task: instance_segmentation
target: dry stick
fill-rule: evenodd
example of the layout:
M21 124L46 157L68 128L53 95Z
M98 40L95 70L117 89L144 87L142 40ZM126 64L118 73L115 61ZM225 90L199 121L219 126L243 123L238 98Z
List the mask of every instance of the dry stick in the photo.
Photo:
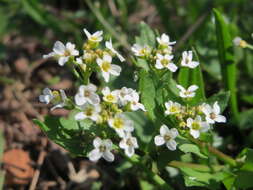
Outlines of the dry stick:
M42 144L42 149L39 155L39 157L37 161L37 164L38 168L36 168L32 181L30 185L29 190L34 190L36 188L36 184L37 184L40 173L40 169L42 164L43 164L46 154L45 150L44 149L47 144L47 139L43 139Z
M206 12L198 18L196 22L190 27L179 41L175 46L175 51L181 47L190 36L199 28L207 16L209 12L208 10L207 12Z

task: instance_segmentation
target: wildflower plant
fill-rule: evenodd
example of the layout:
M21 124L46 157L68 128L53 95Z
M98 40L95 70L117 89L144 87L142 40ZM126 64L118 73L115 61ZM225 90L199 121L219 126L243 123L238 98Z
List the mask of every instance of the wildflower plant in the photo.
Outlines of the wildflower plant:
M170 189L169 183L161 173L168 166L179 169L183 175L186 186L205 186L211 189L223 183L227 189L232 189L240 177L241 172L246 168L249 161L247 156L253 153L249 148L235 159L221 152L211 145L221 143L220 137L214 133L217 123L223 124L229 121L222 113L229 101L230 92L222 91L210 97L205 97L204 82L201 70L201 64L195 49L188 49L182 52L175 52L173 47L177 44L166 34L156 35L146 24L142 23L140 36L136 37L136 42L132 45L131 52L132 62L136 68L138 81L138 89L129 88L124 86L120 89L114 89L108 84L112 76L118 77L123 71L121 64L126 64L126 59L113 47L112 40L104 41L103 32L99 31L92 33L84 29L87 39L79 51L75 49L75 45L69 42L65 45L57 41L54 46L53 52L43 57L47 58L52 57L62 66L67 65L81 83L76 93L73 97L66 95L63 90L55 91L45 88L39 98L40 101L47 104L52 103L52 109L60 108L71 110L68 118L59 118L47 116L44 121L34 120L48 136L52 140L75 155L87 157L92 161L96 162L102 158L110 163L120 158L116 155L122 156L134 166L140 168L146 175L147 180L161 188ZM98 86L90 82L90 77L93 72L102 77L103 86ZM183 162L182 155L190 156L193 163ZM177 155L178 160L172 160L173 156L169 155ZM217 22L221 19L217 13ZM219 143L215 141L219 138Z

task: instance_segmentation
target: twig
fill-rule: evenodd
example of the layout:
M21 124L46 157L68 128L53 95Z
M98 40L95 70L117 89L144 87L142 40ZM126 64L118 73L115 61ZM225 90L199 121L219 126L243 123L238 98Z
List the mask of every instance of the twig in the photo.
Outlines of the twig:
M30 185L29 190L34 190L38 181L38 177L39 179L41 165L43 164L46 154L45 150L44 149L47 144L47 139L43 139L42 144L42 149L39 155L39 157L37 161L37 166L38 166L35 171L32 181Z

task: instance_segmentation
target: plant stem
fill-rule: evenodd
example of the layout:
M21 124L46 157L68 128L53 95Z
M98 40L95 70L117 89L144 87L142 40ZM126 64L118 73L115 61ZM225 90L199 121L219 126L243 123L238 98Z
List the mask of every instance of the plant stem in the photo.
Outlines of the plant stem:
M198 140L191 137L189 139L196 144L202 148L206 148L207 147L209 152L216 156L217 158L233 167L236 167L237 166L237 162L231 157L227 155L215 148L208 144L204 142L202 142Z
M211 168L205 165L191 163L187 163L178 161L172 161L168 163L169 166L177 168L185 167L190 168L203 172L210 172L214 170L215 171L219 171L225 167L222 165L216 165L212 167L214 168Z

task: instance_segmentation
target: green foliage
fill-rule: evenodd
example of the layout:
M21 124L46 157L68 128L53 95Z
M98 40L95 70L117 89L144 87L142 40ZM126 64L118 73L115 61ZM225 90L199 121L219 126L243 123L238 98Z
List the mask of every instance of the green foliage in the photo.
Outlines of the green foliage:
M200 157L201 158L207 159L208 157L206 155L202 154L198 146L193 144L183 144L178 147L178 148L185 153L192 153Z
M228 92L220 91L219 93L215 94L207 99L206 101L208 104L213 105L215 102L216 100L220 106L221 111L222 113L225 109L227 107L230 95L230 92Z

